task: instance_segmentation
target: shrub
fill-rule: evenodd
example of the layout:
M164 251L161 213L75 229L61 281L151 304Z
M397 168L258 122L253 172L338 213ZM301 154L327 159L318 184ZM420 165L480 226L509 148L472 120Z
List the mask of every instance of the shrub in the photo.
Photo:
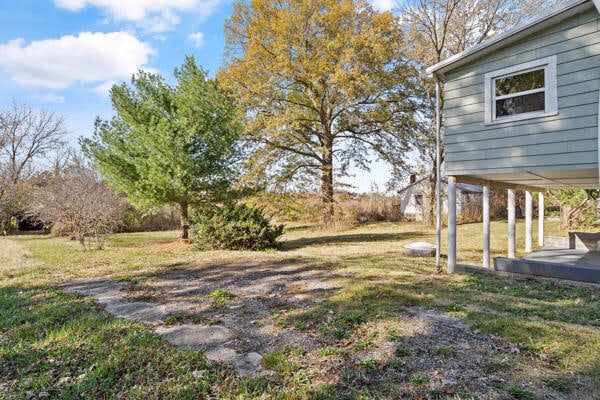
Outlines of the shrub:
M283 225L272 226L269 220L264 217L260 209L249 207L243 204L227 204L220 208L212 210L204 210L196 212L193 218L190 231L192 240L198 248L203 249L255 250L262 250L277 247L277 239L283 232Z
M70 236L78 240L84 248L90 249L94 241L96 249L103 249L104 235L115 232L121 218L124 203L123 199L105 185L95 171L88 166L76 160L48 183L39 196L40 209L39 218L47 224L53 224L53 231Z

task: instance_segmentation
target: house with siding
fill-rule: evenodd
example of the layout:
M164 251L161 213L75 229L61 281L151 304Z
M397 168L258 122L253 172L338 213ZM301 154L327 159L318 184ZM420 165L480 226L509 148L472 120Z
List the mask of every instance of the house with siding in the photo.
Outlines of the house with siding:
M489 242L489 218L485 214L489 207L489 187L508 188L509 239L508 244L508 258L515 258L515 190L526 190L526 230L525 251L532 251L532 195L538 191L543 211L543 191L552 188L599 188L599 172L600 24L600 0L571 0L519 27L512 29L428 68L445 95L442 121L445 156L445 169L448 181L449 231L448 270L452 272L456 264L456 183L483 185L484 233L483 267L490 267ZM540 244L543 244L543 214L540 219Z
M403 220L414 221L423 221L423 217L432 199L430 193L431 181L429 176L420 179L412 178L416 175L411 175L410 183L406 186L398 191L400 213ZM456 186L457 197L456 206L456 211L458 215L467 210L480 207L482 195L482 186L458 183ZM442 213L444 216L447 212L447 201L445 197L442 201ZM441 178L442 192L447 192L447 180Z

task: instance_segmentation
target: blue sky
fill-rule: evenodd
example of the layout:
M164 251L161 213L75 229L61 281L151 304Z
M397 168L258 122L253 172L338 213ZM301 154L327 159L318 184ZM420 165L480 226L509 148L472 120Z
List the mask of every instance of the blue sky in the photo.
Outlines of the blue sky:
M0 104L5 105L15 101L38 108L51 110L63 116L73 141L78 137L91 135L95 117L108 118L113 114L108 96L108 89L115 83L126 81L139 69L149 69L170 77L174 68L182 63L185 55L191 55L213 75L220 67L225 40L223 26L232 9L232 0L0 0ZM369 191L372 180L382 187L388 178L386 168L375 163L372 173L357 173L356 178L344 180L354 185L360 191ZM373 0L374 7L381 9L390 9L394 0Z

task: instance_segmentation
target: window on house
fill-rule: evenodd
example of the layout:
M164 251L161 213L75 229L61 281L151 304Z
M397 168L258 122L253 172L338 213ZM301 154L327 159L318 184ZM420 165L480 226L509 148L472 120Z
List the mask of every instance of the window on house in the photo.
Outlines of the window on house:
M485 98L486 104L485 123L495 123L553 115L557 114L556 77L556 57L554 56L492 72L485 75Z
M421 194L416 194L414 195L415 203L418 206L422 206L423 202L423 195Z

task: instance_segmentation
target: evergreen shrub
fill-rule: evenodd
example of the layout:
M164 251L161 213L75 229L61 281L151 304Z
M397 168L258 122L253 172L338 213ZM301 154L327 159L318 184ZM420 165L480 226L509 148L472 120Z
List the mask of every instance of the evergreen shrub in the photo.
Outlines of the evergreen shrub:
M283 225L272 225L269 220L263 215L262 210L242 204L227 204L219 208L199 211L194 214L190 228L190 236L196 247L203 250L212 249L245 250L262 250L275 248L278 246L277 239L283 232Z

